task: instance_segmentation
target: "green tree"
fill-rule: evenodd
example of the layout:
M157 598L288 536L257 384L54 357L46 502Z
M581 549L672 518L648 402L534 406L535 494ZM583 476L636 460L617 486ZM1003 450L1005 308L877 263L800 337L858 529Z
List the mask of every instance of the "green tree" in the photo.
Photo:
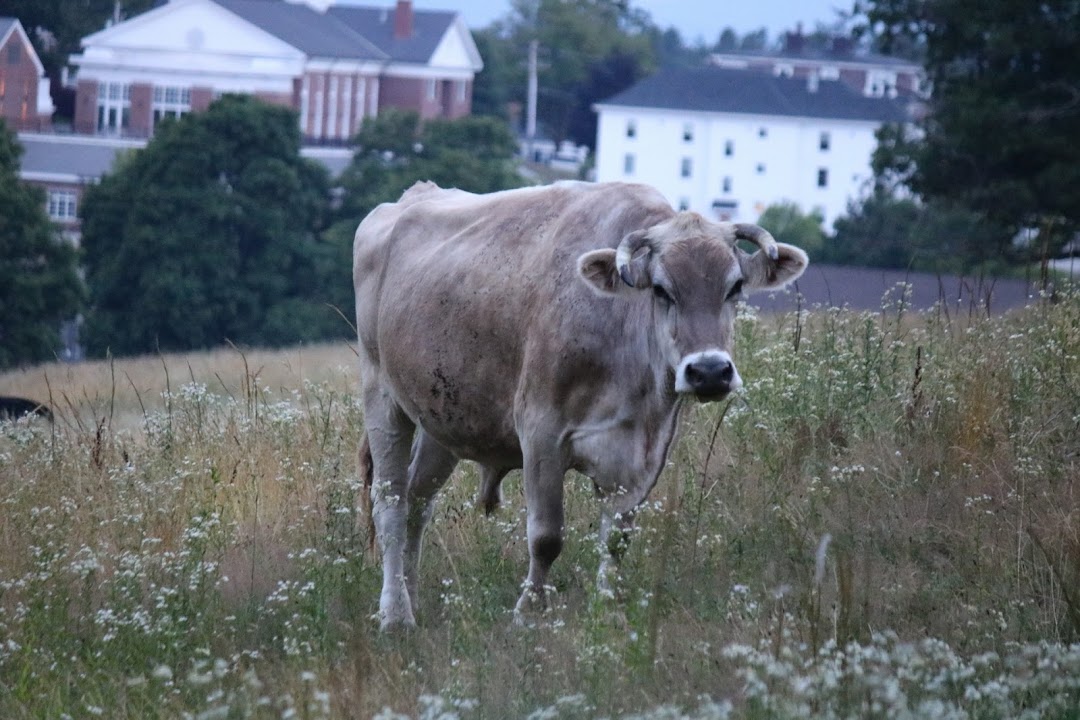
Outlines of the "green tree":
M509 119L511 100L521 101L521 97L515 97L516 82L520 82L522 76L520 70L513 67L514 62L524 60L512 56L513 50L509 44L500 37L495 27L473 30L473 36L479 52L484 62L484 66L474 79L471 110L474 115L488 115L505 120Z
M848 213L834 221L835 234L822 248L820 261L828 263L938 272L963 273L979 270L994 272L1004 269L995 259L992 251L1003 239L1002 230L985 221L980 215L942 201L926 203L913 198L898 198L879 188L869 196L849 205Z
M1080 53L1080 4L1073 0L1050 0L1035 3L1021 0L866 0L860 4L867 27L885 50L903 41L923 47L925 69L933 88L928 113L921 125L922 136L884 148L878 164L899 167L898 176L906 178L912 189L926 200L944 200L978 213L1007 231L997 234L995 252L1008 261L1024 254L1010 242L1015 230L1028 226L1057 226L1061 242L1080 224ZM894 133L892 140L905 140Z
M17 175L22 149L0 118L0 259L0 368L53 358L59 343L60 322L74 317L80 308L83 292L77 269L77 254L71 244L63 240L46 214L44 193L40 189L24 184Z
M244 96L225 96L205 111L161 124L146 149L133 153L88 193L83 204L83 243L92 304L87 317L87 344L91 354L122 354L213 347L227 340L258 345L278 345L347 334L349 328L324 304L350 285L347 262L332 270L324 260L335 252L318 238L328 211L328 179L324 168L299 156L300 138L295 112Z
M79 52L82 38L104 28L117 7L115 0L0 0L0 16L17 17L26 30L49 76L58 80L60 70L66 63L69 55ZM121 18L131 17L153 7L158 0L122 0L119 4Z
M768 206L756 223L768 230L776 240L800 247L812 257L816 257L823 250L825 235L822 226L824 219L820 211L814 210L805 215L796 203L787 201Z
M341 183L344 192L337 218L352 224L352 228L379 203L396 200L403 191L419 180L431 180L443 187L455 187L473 192L484 193L520 186L522 181L515 168L516 142L505 123L490 117L465 117L452 120L438 119L422 124L416 112L389 110L366 120L355 140L357 147L353 160L342 174Z
M518 91L512 94L524 104L526 83L526 61L529 43L534 40L539 43L538 104L537 113L540 124L556 140L570 139L591 146L595 145L595 126L581 120L595 103L624 89L655 67L652 26L646 13L633 9L625 0L583 0L571 3L560 0L513 0L511 14L497 29L505 45L502 56L510 60L510 67L514 68L513 85Z
M516 171L516 142L505 122L491 117L467 117L451 120L438 119L422 124L416 112L389 110L366 120L355 140L357 148L352 161L340 178L342 194L333 225L325 234L326 246L334 248L345 264L351 267L351 246L353 235L360 221L380 203L396 201L404 191L418 181L430 180L445 188L454 187L472 192L485 193L521 186L523 181ZM349 290L332 301L339 307L352 306L351 284Z

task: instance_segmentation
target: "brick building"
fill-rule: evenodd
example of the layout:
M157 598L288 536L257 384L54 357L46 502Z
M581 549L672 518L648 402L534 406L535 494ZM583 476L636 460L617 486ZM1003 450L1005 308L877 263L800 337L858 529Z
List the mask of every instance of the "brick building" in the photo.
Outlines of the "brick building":
M49 90L49 82L45 75L44 69L20 21L14 18L0 17L0 117L4 118L8 127L15 130L45 130L51 126L51 117L54 109Z
M470 32L457 12L414 10L411 0L398 0L395 7L337 6L333 0L170 0L147 12L82 39L83 53L71 57L70 63L78 68L74 126L76 133L147 137L162 117L205 109L215 96L230 92L251 94L298 110L302 134L310 142L343 142L356 133L363 119L388 107L417 110L423 118L464 116L470 113L473 77L483 66Z

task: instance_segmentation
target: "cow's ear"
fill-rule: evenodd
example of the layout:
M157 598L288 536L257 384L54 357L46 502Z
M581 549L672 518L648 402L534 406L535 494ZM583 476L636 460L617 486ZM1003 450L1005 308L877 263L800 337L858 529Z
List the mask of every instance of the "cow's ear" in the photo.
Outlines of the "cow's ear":
M809 263L809 259L805 252L798 248L784 243L777 243L778 258L772 261L764 252L758 251L750 255L742 254L740 260L743 272L745 288L750 291L757 290L776 290L792 282L802 275Z
M612 249L601 249L585 253L578 258L577 267L579 277L595 292L601 295L610 296L616 294L626 287L620 277L616 264L616 251Z

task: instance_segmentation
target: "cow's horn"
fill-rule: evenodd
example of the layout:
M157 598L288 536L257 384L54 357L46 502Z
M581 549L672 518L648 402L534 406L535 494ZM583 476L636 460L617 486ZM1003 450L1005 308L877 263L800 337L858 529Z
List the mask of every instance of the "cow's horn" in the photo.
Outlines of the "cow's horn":
M735 231L734 242L741 239L754 243L764 251L769 258L773 260L778 260L778 250L776 241L769 232L757 225L745 223L738 223L734 225Z
M631 266L635 253L643 247L647 246L652 250L652 244L648 238L648 230L638 230L625 236L616 249L616 267L623 282L632 287L637 287L637 282L640 278L633 273Z

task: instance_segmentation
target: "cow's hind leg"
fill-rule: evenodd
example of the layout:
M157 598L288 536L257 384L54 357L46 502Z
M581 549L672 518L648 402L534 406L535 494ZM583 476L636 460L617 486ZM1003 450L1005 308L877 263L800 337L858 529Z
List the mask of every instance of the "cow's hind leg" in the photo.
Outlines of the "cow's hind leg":
M376 384L364 388L365 426L371 453L373 470L373 481L371 489L371 507L379 546L382 552L383 568L383 585L380 597L380 622L383 630L401 626L415 626L415 619L405 583L404 557L408 511L408 470L414 425L387 394Z
M418 573L424 530L434 510L436 493L442 488L458 462L456 457L444 448L422 429L418 429L413 448L408 487L409 511L407 523L404 565L406 585L414 610L418 607Z
M483 509L486 515L490 515L500 506L502 499L500 487L502 481L508 473L509 469L503 469L482 465L480 469L481 476L480 481L480 488L478 496L478 502Z

